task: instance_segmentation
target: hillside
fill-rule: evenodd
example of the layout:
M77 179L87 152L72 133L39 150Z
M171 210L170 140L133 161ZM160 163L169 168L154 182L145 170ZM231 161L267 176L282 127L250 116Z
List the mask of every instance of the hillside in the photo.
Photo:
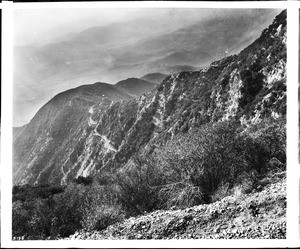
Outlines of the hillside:
M33 173L41 179L41 182L46 181L47 177L52 174L53 178L57 178L57 171L60 175L65 169L57 167L55 161L64 153L66 149L77 141L72 141L71 133L76 135L72 138L83 136L81 127L86 127L86 121L88 126L94 125L94 121L89 116L93 110L92 106L102 101L107 104L114 101L129 100L133 97L112 85L104 83L96 83L92 85L86 85L66 91L57 95L40 109L28 125L14 129L14 160L18 162L18 158L27 158L32 161L31 167L27 168L21 160L19 164L14 164L14 173L21 181L27 183L26 178L30 177ZM74 151L73 156L77 157ZM27 182L33 183L31 180Z
M217 202L210 204L196 206L184 209L172 210L159 210L149 213L128 219L110 226L104 230L91 232L79 231L69 237L70 240L79 239L91 240L116 239L251 239L286 239L286 193L285 172L277 175L259 192L250 193L245 195L236 190L235 195L228 196Z
M139 98L121 102L116 100L120 98L127 100L131 98L123 92L117 92L121 96L117 98L102 98L100 90L94 94L88 90L80 100L78 105L68 104L69 98L67 94L60 94L43 107L14 141L14 175L15 183L63 183L71 180L79 176L97 175L100 171L114 171L127 164L136 153L141 151L145 154L150 154L157 148L163 145L180 133L186 133L205 124L228 120L235 120L245 127L268 119L275 120L284 119L286 114L286 12L283 11L268 28L264 30L259 38L237 55L228 56L199 71L190 71L168 76L152 91L143 95ZM120 91L113 86L109 86L116 91ZM59 102L52 102L59 98Z

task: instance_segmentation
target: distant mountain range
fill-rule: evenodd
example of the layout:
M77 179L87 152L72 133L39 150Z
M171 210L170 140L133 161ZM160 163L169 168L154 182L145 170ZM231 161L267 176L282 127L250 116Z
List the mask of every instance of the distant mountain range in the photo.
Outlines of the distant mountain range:
M151 74L147 74L140 78L143 80L147 80L145 81L152 82L158 84L162 82L164 78L165 79L168 75L167 74L157 73L149 73Z
M135 95L135 97L139 97L141 95L146 92L148 92L155 88L156 84L154 83L149 82L142 79L134 78L128 78L128 79L120 81L116 84L117 87L124 90L124 91Z
M172 29L172 20L142 17L135 20L90 28L78 33L71 33L57 39L53 43L38 47L31 46L15 47L14 54L14 121L15 125L21 125L28 122L37 110L53 96L61 91L91 82L103 82L114 83L130 77L138 77L150 73L173 74L188 70L197 70L208 66L212 61L237 52L255 40L259 35L261 31L274 17L278 10L258 10L250 15L249 11L241 9L236 15L228 15L220 12L218 16L203 19L178 25L179 21Z
M282 11L268 28L264 29L258 39L237 54L224 57L211 63L209 67L195 71L186 71L166 76L160 71L147 71L154 74L148 74L139 78L128 78L113 85L98 82L92 85L85 85L59 93L40 109L28 124L14 131L14 184L29 183L65 183L79 176L95 175L100 171L113 171L126 165L139 150L149 154L158 147L164 144L178 133L183 133L207 123L233 119L244 125L255 123L263 119L277 119L286 115L286 11ZM182 44L189 45L190 51L197 51L201 46L200 38L206 41L206 49L216 47L219 41L221 50L233 46L238 50L237 41L241 46L249 41L250 24L246 20L228 20L218 19L206 23L214 32L201 34L201 24L196 24L169 34L141 41L131 46L133 54L127 53L131 49L126 49L123 54L116 50L112 50L119 58L118 63L127 69L131 67L130 63L136 63L137 72L143 72L141 68L164 58L170 58L170 53L164 53L165 49L179 49ZM62 58L54 56L49 65L56 59L59 66ZM231 25L231 33L226 29L227 25ZM135 76L134 69L127 72ZM199 65L206 60L199 58ZM191 53L181 58L188 59ZM212 57L213 52L205 52ZM226 35L228 44L223 39ZM83 65L77 61L79 68ZM139 98L134 97L143 93ZM85 48L92 51L92 47ZM61 51L68 52L66 48Z

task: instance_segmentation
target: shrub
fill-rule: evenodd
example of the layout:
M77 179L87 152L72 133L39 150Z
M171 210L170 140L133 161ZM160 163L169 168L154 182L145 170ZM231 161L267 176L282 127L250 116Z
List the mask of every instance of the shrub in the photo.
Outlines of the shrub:
M158 196L160 201L158 207L170 209L171 207L183 208L196 205L200 203L202 203L201 195L202 195L201 189L197 186L195 186L187 182L178 182L176 183L166 184L159 189Z
M92 186L88 188L85 194L81 211L82 213L82 219L81 223L83 228L86 230L101 230L114 223L123 220L124 216L124 213L121 206L118 202L117 194L115 186L111 185L103 186L97 184L93 184Z
M116 181L118 189L119 196L119 200L129 215L135 215L154 210L158 204L158 187L164 183L163 174L156 164L153 159L149 157L147 158L140 156L135 156L132 161L132 165L126 169L116 175Z
M86 211L86 215L82 221L82 225L84 229L88 231L93 230L97 230L99 231L104 229L110 225L114 224L114 223L122 221L124 218L124 213L120 205L110 206L103 204L105 205L97 206L93 207L95 208L89 208L87 212Z
M170 207L174 205L184 207L204 203L208 203L222 198L230 193L231 188L240 184L243 191L247 192L253 189L259 177L263 177L269 170L268 166L270 160L275 161L274 157L285 164L285 126L284 121L278 122L273 120L263 123L244 132L242 130L238 123L231 121L219 122L212 124L203 125L202 127L190 131L186 134L179 134L172 140L166 143L164 147L156 151L155 155L165 177L166 184L162 186L159 191L159 196L161 203L164 207ZM249 182L243 185L243 181Z
M254 138L246 135L241 135L237 137L238 141L238 149L240 156L244 158L244 159L247 164L247 169L243 172L248 171L256 170L260 175L261 174L263 173L268 160L268 153L265 147L261 144Z
M51 236L51 221L52 217L51 206L51 200L44 200L40 198L35 199L37 200L32 200L25 202L17 201L13 203L13 210L12 225L13 237L19 237L23 236L27 239L38 239L47 237Z
M233 122L221 122L210 125L205 125L200 128L190 132L186 135L180 135L172 141L168 142L164 149L159 152L160 163L166 173L169 182L174 183L181 182L185 187L191 190L195 187L199 187L196 192L202 194L199 196L194 195L192 203L203 202L211 202L210 197L218 188L221 183L227 182L232 183L239 172L243 171L246 165L245 161L239 150L239 142L236 135L237 124Z
M13 203L13 237L24 237L26 239L34 239L57 238L66 237L81 229L92 230L98 230L106 228L107 226L123 219L124 213L121 206L118 202L118 193L115 186L111 185L102 186L98 184L94 183L89 185L79 184L70 184L63 193L59 193L42 199L39 195L29 195L30 199L24 201L16 200ZM14 193L20 197L20 192L22 198L27 195L27 190L31 188L35 189L35 187L26 186L26 191L22 191L21 187L14 188ZM57 189L49 186L47 187L55 192Z
M253 153L252 158L256 157L258 153L264 153L265 162L264 166L271 166L276 164L269 163L271 159L271 161L278 161L277 165L281 170L285 170L286 158L286 127L285 123L286 123L285 117L283 117L275 120L272 118L267 119L257 124L250 126L246 131L241 137L248 137L248 141L250 139L254 142L256 147L257 153ZM272 168L265 168L264 171L272 170Z
M52 237L51 228L51 223L53 216L52 208L53 202L52 198L50 198L46 200L39 198L34 201L33 207L33 211L30 222L29 222L32 229L31 237L35 239L45 238L48 237Z
M212 202L215 202L220 200L227 196L229 191L229 186L228 182L224 184L222 183L221 183L216 191L212 194L211 199Z
M93 180L91 176L83 177L85 176L78 176L75 180L74 178L74 183L79 184L83 184L85 186L92 184Z
M28 185L24 185L20 186L14 186L13 189L13 201L21 200L22 202L30 200L34 200L38 198L46 199L56 194L61 193L64 191L64 187L55 185L41 185L33 186Z
M104 186L103 185L109 186L113 184L114 182L114 175L112 173L105 171L104 171L100 169L98 172L98 173L95 177L95 183L98 185Z
M78 230L82 228L81 222L82 218L82 206L85 193L84 187L81 185L75 185L71 184L66 188L65 192L54 196L54 200L55 204L53 211L54 219L53 219L51 228L52 234L58 235L62 237L66 237L74 233Z
M12 227L13 237L18 237L26 235L31 233L32 230L30 224L29 226L29 222L31 218L31 209L28 208L30 207L25 207L21 201L16 201L13 203L12 210Z
M246 169L246 161L242 154L240 154L239 142L236 135L236 131L237 127L236 124L228 122L229 123L218 123L206 131L202 130L197 135L200 140L198 142L198 149L195 154L194 163L195 167L191 176L191 180L194 185L201 187L204 201L209 203L211 200L211 195L218 189L221 184L228 183L232 185L236 178L236 176Z

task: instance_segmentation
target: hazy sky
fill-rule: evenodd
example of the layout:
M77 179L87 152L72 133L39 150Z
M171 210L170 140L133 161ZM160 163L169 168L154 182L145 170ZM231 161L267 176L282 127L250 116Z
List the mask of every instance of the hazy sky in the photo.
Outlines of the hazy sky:
M27 10L22 9L20 10L15 10L14 17L14 41L15 45L42 45L49 42L54 39L63 35L73 32L78 32L83 30L92 26L100 26L124 19L124 18L129 19L131 13L136 11L136 9L110 9L109 11L106 9L33 9Z
M199 21L215 14L215 15L227 13L231 13L233 10L219 9L191 9L187 8L183 9L159 8L142 8L144 9L130 8L88 9L77 9L66 8L62 9L25 9L15 10L14 15L14 45L18 46L31 45L36 45L38 46L50 43L57 38L69 33L75 32L79 32L90 27L99 26L104 26L111 23L131 20L144 17L159 19L165 19L174 20L173 25L182 25L187 22ZM235 11L236 16L240 11Z

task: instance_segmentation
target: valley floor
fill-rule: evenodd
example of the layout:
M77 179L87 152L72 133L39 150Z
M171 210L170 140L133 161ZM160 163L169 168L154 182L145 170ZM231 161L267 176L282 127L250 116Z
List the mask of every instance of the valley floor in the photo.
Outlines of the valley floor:
M116 223L101 231L88 232L80 231L66 239L100 240L105 239L245 239L249 238L256 239L286 239L286 183L285 172L281 172L273 175L268 184L258 192L242 195L236 191L235 195L229 196L221 200L214 203L196 206L181 210L160 210L137 217L132 217L120 223Z

